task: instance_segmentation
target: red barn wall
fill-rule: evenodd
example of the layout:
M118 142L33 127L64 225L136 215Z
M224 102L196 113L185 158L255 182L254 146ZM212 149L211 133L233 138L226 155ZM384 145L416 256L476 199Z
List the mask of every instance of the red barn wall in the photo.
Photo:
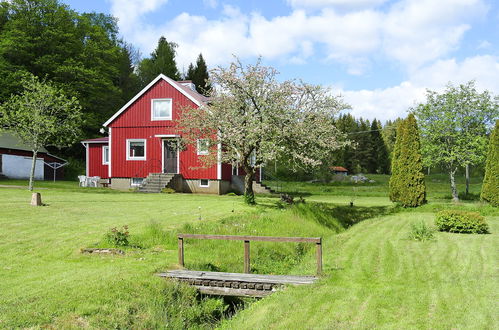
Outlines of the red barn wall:
M108 165L103 165L103 152L102 150L103 146L107 146L107 143L88 143L88 155L87 159L88 163L88 176L98 176L102 178L109 178L108 173Z

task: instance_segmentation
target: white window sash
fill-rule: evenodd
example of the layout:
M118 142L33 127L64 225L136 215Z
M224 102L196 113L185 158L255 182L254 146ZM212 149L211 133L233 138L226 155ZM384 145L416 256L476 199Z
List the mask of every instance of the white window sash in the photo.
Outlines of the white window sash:
M126 160L146 160L147 150L147 143L146 139L127 139L126 142ZM130 147L132 142L140 142L144 144L144 156L135 156L131 155L131 149Z
M163 120L172 120L172 113L173 109L172 104L172 99L170 98L165 98L161 99L152 99L151 102L151 119L152 121ZM162 101L168 102L167 103L167 112L168 112L166 116L156 116L155 111L155 104Z

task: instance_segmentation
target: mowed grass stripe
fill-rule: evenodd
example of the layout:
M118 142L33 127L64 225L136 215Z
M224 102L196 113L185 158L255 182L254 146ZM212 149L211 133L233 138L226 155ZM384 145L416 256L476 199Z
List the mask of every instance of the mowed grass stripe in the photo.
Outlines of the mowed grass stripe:
M289 288L277 296L262 300L223 324L223 328L237 327L242 329L259 328L296 328L297 324L302 328L486 328L497 328L497 297L495 293L499 283L497 276L498 216L488 217L493 235L468 235L436 233L436 241L420 242L408 240L407 235L412 223L422 220L432 225L434 216L428 213L404 212L395 215L364 221L332 239L338 246L326 245L325 257L330 275L312 288ZM332 269L331 265L340 264L339 269Z

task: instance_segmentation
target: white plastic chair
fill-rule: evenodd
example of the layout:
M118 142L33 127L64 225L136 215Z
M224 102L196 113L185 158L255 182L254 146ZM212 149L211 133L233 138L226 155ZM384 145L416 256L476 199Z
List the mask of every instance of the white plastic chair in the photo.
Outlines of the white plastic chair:
M81 176L78 176L79 182L79 186L82 187L86 187L87 185L87 177L83 175L79 175Z

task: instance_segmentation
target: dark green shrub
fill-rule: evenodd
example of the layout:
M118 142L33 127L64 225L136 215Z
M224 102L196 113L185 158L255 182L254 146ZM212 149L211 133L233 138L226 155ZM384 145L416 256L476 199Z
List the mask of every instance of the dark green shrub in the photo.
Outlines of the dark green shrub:
M483 216L476 212L471 212L455 210L445 210L437 213L435 223L439 231L443 231L457 233L472 233L483 234L488 233L488 226Z
M497 120L493 131L491 135L490 139L485 172L481 195L481 199L487 201L492 205L498 207L499 205L499 120Z
M129 235L128 226L126 225L120 228L115 227L110 229L106 235L106 240L107 238L108 243L114 246L128 246L129 244Z
M434 237L434 229L430 227L423 221L420 221L422 222L412 224L411 230L409 234L409 238L415 240L421 241L425 241L432 240Z
M389 196L391 201L396 202L405 207L416 207L426 203L426 188L424 178L422 159L420 148L419 130L414 115L410 114L402 123L398 125L396 141L392 157L392 173L389 183Z
M161 191L161 193L166 193L168 194L175 193L175 190L171 188L165 187L167 188L162 188Z

